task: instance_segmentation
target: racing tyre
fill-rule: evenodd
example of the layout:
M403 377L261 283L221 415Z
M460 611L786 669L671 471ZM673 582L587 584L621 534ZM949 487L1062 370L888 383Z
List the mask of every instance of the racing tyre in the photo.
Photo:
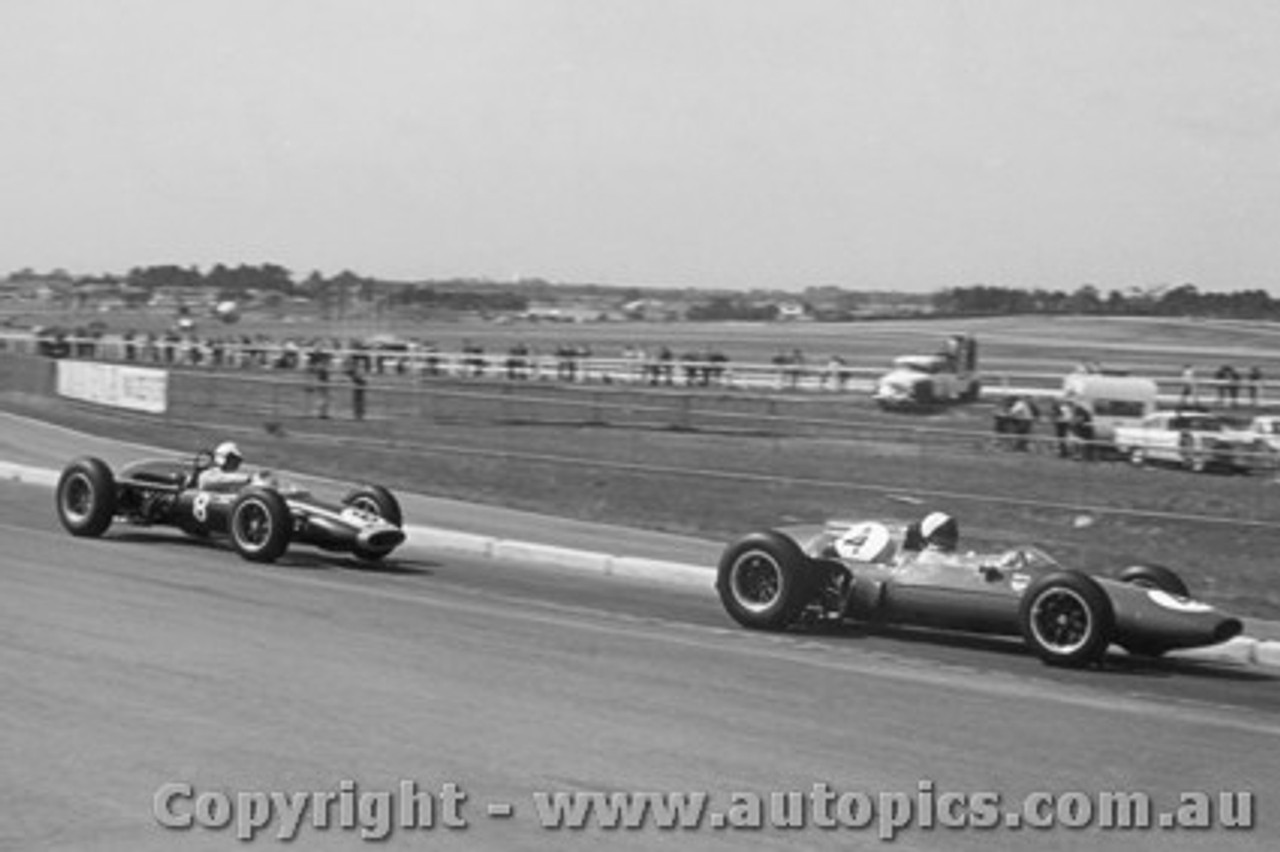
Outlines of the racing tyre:
M1022 633L1029 647L1049 665L1081 667L1099 660L1107 649L1113 632L1114 616L1110 600L1096 581L1078 571L1063 571L1049 574L1031 585L1024 594L1020 605L1019 620Z
M1156 564L1136 564L1123 569L1117 576L1119 581L1150 589L1157 589L1178 597L1190 598L1190 591L1180 576L1167 567Z
M102 460L92 457L84 457L74 461L63 470L56 489L57 510L61 523L73 536L100 537L110 526L116 512L116 487L114 477L109 467Z
M403 522L401 508L397 500L389 490L381 486L375 485L367 485L356 489L347 494L342 501L342 505L358 508L376 515L396 526L401 526Z
M750 534L729 547L720 560L716 585L722 604L731 617L744 627L762 630L781 630L787 627L812 600L815 594L815 577L806 564L805 556L791 539L777 532L770 531Z
M229 530L232 543L238 553L246 560L258 562L273 562L285 553L290 542L292 530L292 515L285 500L277 492L267 489L256 488L245 491L232 505L229 517Z

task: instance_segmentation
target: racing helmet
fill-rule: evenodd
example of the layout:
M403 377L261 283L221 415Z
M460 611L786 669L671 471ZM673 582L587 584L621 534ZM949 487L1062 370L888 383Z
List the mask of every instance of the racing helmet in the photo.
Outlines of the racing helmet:
M219 444L213 451L213 462L216 467L225 471L235 471L243 460L243 456L236 444L230 441L226 441Z
M954 552L958 546L959 540L959 533L958 524L954 518L945 512L931 512L920 522L920 530L925 546L946 552Z

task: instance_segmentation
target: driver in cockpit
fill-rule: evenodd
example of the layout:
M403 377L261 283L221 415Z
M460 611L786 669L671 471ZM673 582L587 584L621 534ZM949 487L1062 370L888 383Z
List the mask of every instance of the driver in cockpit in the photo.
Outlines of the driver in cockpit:
M243 455L235 442L223 441L213 450L211 466L199 472L196 482L197 487L202 490L217 491L234 491L251 484L271 484L273 480L271 474L266 471L252 472L241 470Z
M957 551L959 543L959 532L958 523L954 517L944 512L935 511L927 515L919 522L916 532L920 545L917 549L924 553L952 554ZM909 527L908 538L912 538L912 532Z
M894 566L906 559L928 559L952 554L958 549L959 537L958 522L950 515L943 512L932 512L919 521L908 524L899 539L887 525L877 522L856 523L833 543L834 552L842 558L862 563Z

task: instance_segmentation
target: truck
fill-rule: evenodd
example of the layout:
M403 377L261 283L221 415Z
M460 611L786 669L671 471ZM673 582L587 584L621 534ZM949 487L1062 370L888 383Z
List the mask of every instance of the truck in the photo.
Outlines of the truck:
M954 334L947 337L943 350L927 355L903 355L894 359L892 369L877 380L873 398L880 407L887 410L916 410L951 404L977 401L981 391L981 383L978 373L977 340L970 334Z

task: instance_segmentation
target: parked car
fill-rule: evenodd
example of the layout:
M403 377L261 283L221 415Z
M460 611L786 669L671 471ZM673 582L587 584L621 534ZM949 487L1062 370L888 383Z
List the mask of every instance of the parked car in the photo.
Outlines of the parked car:
M1272 415L1260 415L1254 417L1244 429L1233 430L1229 433L1233 439L1248 445L1253 453L1253 467L1257 469L1274 470L1280 467L1280 416Z
M1145 417L1136 426L1120 426L1115 429L1114 441L1116 448L1136 465L1158 462L1177 464L1193 471L1200 472L1213 468L1233 470L1248 470L1255 450L1251 441L1242 440L1222 418L1211 413L1199 411L1172 410L1155 412Z

